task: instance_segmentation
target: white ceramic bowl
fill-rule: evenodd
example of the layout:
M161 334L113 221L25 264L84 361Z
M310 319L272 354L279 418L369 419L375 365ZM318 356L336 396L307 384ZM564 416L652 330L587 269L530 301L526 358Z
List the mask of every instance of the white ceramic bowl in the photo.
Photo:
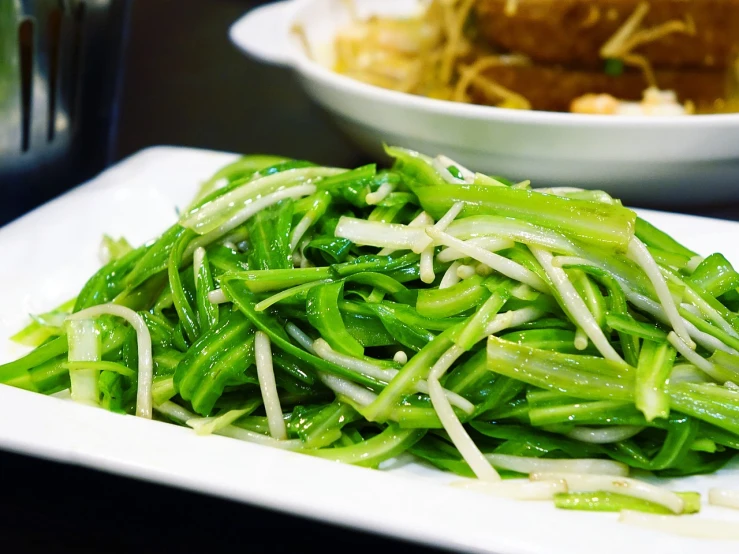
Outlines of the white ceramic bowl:
M739 199L739 114L663 117L599 116L513 110L441 101L383 89L334 73L329 69L332 59L331 44L337 29L351 21L346 0L291 0L269 4L250 12L231 27L230 38L243 52L267 62L293 67L307 93L334 116L340 127L371 155L382 156L382 142L408 147L433 155L442 153L475 170L519 180L531 179L535 186L574 186L603 189L634 204L673 205ZM378 14L406 15L420 8L418 0L353 0L361 17ZM317 62L309 58L290 30L296 22L303 26Z

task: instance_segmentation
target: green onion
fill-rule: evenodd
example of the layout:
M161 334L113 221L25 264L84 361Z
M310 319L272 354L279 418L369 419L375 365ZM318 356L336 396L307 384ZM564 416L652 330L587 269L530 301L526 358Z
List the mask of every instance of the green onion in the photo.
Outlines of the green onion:
M621 76L624 70L624 64L622 60L614 58L609 58L605 60L604 67L604 73L609 76L614 77Z

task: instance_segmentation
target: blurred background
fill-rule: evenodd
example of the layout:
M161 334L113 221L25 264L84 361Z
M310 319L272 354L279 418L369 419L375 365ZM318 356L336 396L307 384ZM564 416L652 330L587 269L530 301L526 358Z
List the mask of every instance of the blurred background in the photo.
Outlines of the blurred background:
M131 31L125 65L126 71L121 101L120 120L115 153L119 159L151 144L174 144L238 152L266 152L313 160L320 163L351 165L357 162L358 154L309 101L286 70L267 66L244 57L228 40L228 29L247 9L269 2L256 0L136 0L131 15Z
M86 12L79 13L77 0L69 0L61 29L61 68L53 68L43 54L52 48L43 42L30 44L18 57L32 56L41 72L58 73L59 105L72 87L64 81L64 54L81 56L79 63L84 69L76 121L84 140L76 140L74 151L64 153L66 161L61 162L44 136L38 142L37 108L47 102L36 93L45 90L48 83L35 81L31 114L23 114L31 138L30 149L21 156L9 150L22 142L15 136L7 136L5 153L0 135L0 179L11 192L9 201L0 204L0 224L4 224L99 172L104 167L151 145L178 145L236 152L267 152L329 164L351 166L363 160L318 109L311 105L288 71L251 61L233 47L228 38L229 26L251 8L268 3L263 0L113 0L86 4ZM54 18L48 6L57 6L58 0L43 0L19 4L39 16L34 33L52 37ZM0 35L14 39L17 13L10 9L13 0L0 0ZM55 144L63 143L62 126L57 120ZM10 87L25 89L21 84L10 81ZM27 171L30 164L37 166L32 175ZM14 163L26 164L12 172ZM57 105L57 118L63 110ZM40 133L45 136L44 120ZM54 87L53 77L47 86Z

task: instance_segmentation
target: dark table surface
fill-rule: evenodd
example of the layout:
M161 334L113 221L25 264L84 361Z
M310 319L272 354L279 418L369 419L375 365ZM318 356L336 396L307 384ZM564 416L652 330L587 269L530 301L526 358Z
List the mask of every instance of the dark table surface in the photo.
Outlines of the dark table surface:
M306 98L291 75L283 69L264 66L243 57L227 41L228 26L257 2L246 0L137 0L134 4L131 33L127 55L115 158L122 158L150 145L172 144L239 152L268 152L342 166L357 166L366 160ZM412 553L429 549L342 529L210 497L0 451L0 536L13 552L213 552L230 551L267 552L327 550L336 551L357 547ZM739 220L739 203L716 206L691 206L690 212Z

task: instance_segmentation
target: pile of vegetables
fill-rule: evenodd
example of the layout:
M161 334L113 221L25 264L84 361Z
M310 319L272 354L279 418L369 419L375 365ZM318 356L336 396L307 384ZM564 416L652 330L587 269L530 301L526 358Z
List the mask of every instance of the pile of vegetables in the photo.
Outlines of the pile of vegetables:
M124 239L103 241L107 262L69 303L38 317L13 339L36 348L17 361L0 366L0 383L49 395L69 393L72 399L111 411L164 420L192 428L198 434L216 434L372 468L404 452L465 478L462 485L521 499L553 498L560 508L669 514L697 512L702 501L696 492L677 493L626 476L632 471L670 477L714 472L726 465L739 447L739 275L720 253L701 258L600 190L544 189L472 172L449 159L388 147L395 164L387 170L371 165L349 170L270 156L247 156L220 170L202 189L177 222L154 241L133 249ZM714 490L710 501L739 508L735 491Z

